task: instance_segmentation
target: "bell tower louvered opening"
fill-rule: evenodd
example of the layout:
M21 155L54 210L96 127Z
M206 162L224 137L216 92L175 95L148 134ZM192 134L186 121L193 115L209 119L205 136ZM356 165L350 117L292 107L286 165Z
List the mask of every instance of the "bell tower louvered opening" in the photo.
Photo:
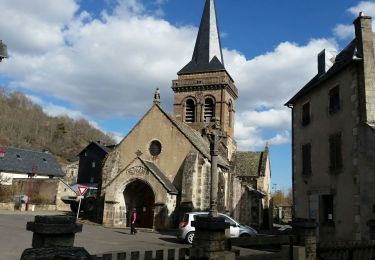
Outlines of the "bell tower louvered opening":
M216 116L215 115L214 102L212 98L207 98L205 99L204 110L204 121L207 123L211 122L211 119Z
M186 109L185 118L185 122L190 123L197 121L195 120L196 108L195 103L192 99L188 99L186 102Z

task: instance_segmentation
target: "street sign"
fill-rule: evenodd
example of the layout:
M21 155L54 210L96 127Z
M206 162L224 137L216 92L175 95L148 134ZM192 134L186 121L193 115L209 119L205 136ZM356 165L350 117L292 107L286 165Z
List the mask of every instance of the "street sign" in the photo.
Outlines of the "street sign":
M78 191L81 196L85 196L83 195L87 192L88 188L89 187L85 186L78 185Z

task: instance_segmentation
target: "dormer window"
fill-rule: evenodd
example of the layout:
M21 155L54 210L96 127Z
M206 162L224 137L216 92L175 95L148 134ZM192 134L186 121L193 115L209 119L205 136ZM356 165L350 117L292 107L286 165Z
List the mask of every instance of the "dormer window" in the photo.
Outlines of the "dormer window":
M16 154L17 159L21 159L21 156L18 154Z

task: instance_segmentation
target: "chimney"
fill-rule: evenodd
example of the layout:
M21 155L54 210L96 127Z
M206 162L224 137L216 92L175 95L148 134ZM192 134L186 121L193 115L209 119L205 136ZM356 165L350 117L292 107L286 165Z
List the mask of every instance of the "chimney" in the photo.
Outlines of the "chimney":
M353 22L355 29L356 44L357 46L358 56L361 58L374 60L373 41L372 22L372 18L369 16L365 16L364 12L360 12L358 17Z
M360 64L360 69L358 70L359 92L359 103L360 105L359 110L360 114L361 122L366 123L375 123L375 107L372 107L373 103L373 100L375 100L375 72L374 74L375 69L374 48L373 43L372 20L370 16L366 16L362 11L359 15L353 22L355 28L355 32L357 52L356 56L362 60Z
M318 75L319 77L323 75L333 66L336 54L336 51L323 49L318 55Z

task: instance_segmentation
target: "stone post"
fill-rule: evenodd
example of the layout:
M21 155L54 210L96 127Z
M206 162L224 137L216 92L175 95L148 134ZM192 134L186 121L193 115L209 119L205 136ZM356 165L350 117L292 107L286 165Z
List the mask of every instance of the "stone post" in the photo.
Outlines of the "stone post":
M38 259L90 259L90 255L84 248L74 247L75 233L82 231L82 224L77 224L75 218L75 217L60 215L53 216L35 216L35 222L28 222L26 229L33 232L32 248L26 249L21 256L21 260Z
M190 259L226 260L235 260L235 253L227 251L225 251L225 243L226 241L225 232L230 226L223 218L219 218L217 212L218 177L217 167L218 147L220 140L225 136L221 133L216 120L205 130L210 143L211 167L211 186L210 211L208 216L197 216L191 225L195 227L195 234L192 247L190 251Z
M218 148L221 140L226 137L224 133L221 132L220 127L217 120L214 118L211 120L213 121L206 130L206 134L210 142L211 167L211 174L210 197L210 210L209 217L217 217L217 204L218 184L218 180L217 163L219 152Z
M316 258L316 246L317 242L316 237L316 229L317 225L314 219L294 219L292 223L293 228L293 232L297 235L298 243L300 244L304 244L306 252L306 260L315 260Z
M225 244L226 240L225 233L225 229L229 228L229 223L226 223L223 218L213 217L203 217L197 216L195 221L193 221L191 225L195 227L195 234L192 247L190 250L190 259L196 259L219 260L235 260L235 253L227 251L225 251Z

